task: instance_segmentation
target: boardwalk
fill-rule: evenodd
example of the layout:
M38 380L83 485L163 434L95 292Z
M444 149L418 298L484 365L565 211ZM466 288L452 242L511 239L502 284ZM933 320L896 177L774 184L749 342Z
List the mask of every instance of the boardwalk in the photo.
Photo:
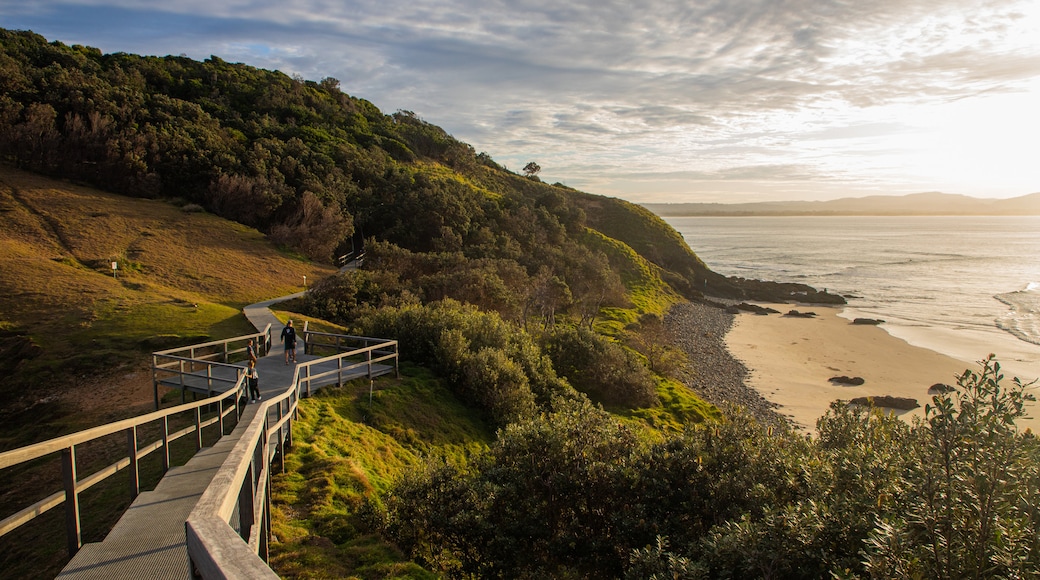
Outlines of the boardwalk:
M235 429L212 446L204 448L184 465L170 469L153 491L143 492L138 496L103 542L84 545L57 577L64 579L157 578L186 578L190 575L185 536L185 522L231 451L256 419L257 410L263 408L261 401L256 404L246 404ZM260 358L257 365L262 400L283 394L293 383L297 365L291 363L286 365L281 345L276 343L268 354ZM268 308L273 304L299 295L294 295L253 305L245 309L246 316L259 330L271 324L273 337L280 336L282 325ZM375 364L372 369L365 368L335 373L308 383L307 390L330 384L394 371L394 367ZM343 360L305 365L319 357L303 354L301 336L297 357L308 377L343 368ZM228 366L213 370L214 375L222 373L233 380L238 371ZM198 384L189 385L189 390L205 393L208 387L200 378ZM276 408L272 407L269 412L273 423Z

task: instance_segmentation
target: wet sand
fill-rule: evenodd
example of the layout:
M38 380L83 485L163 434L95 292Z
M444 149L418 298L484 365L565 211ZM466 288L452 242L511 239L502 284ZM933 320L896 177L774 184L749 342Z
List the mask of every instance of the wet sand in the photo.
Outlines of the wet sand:
M967 369L979 370L977 362L961 360L910 344L877 326L852 324L850 320L840 317L841 308L783 304L762 304L778 310L780 314L760 315L740 312L724 340L727 350L748 369L744 383L776 406L775 410L805 432L814 432L816 420L826 412L831 402L865 396L890 396L916 399L920 406L912 411L893 411L905 418L924 415L924 405L931 402L930 388L934 383L956 384L956 378ZM1040 430L1040 411L1034 403L1030 414L1034 417L1018 422L1019 426ZM866 382L859 386L846 386L830 381L835 376L861 377ZM811 318L785 316L791 310L817 313ZM1010 387L1013 368L1007 367L1005 384ZM982 360L988 353L980 352L978 358Z

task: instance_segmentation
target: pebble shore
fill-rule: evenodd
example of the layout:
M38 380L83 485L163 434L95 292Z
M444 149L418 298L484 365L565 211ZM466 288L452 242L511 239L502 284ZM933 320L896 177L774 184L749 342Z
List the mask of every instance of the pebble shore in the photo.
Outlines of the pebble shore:
M734 323L734 315L725 311L724 306L688 302L674 305L665 317L665 322L670 331L677 346L688 355L689 364L679 379L702 398L718 407L737 406L764 425L787 425L787 419L776 411L777 406L764 398L756 391L746 386L747 368L730 354L725 345L725 336Z

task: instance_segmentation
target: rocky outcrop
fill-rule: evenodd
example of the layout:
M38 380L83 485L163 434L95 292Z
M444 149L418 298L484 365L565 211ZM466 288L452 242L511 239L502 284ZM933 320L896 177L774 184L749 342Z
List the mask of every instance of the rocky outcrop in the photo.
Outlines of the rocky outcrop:
M744 302L731 306L726 311L732 314L735 314L741 311L751 312L760 315L777 314L779 311L769 307L765 307Z
M852 404L864 406L879 407L903 410L911 410L920 406L915 399L889 396L870 396L854 398L849 402Z
M942 383L935 383L929 388L928 392L931 394L942 394L951 392L956 391L956 388L946 384Z
M821 291L804 284L775 282L749 279L738 277L728 277L728 281L743 293L735 299L747 299L765 302L796 302L812 304L832 304L839 305L846 304L845 298L839 295L828 293L825 289Z
M814 312L801 312L797 310L790 310L785 316L791 317L806 318L812 318L818 315Z
M840 384L842 385L855 386L863 385L866 381L861 377L835 376L830 379L829 378L830 382Z
M852 324L861 325L880 325L886 321L880 319L862 318L855 318L852 322Z

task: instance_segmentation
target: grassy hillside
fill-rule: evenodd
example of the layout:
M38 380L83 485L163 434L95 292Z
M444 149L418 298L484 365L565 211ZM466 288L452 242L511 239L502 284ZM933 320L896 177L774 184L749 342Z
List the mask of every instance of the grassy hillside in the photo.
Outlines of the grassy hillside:
M303 275L312 281L334 272L330 267L313 263L272 246L257 230L173 202L125 197L0 167L0 326L3 344L0 422L9 433L25 421L38 425L33 437L44 438L97 421L113 413L133 414L150 402L150 379L138 371L148 364L148 353L157 348L243 334L253 330L240 311L245 304L302 290ZM110 263L119 264L114 276Z
M322 391L313 398L303 401L294 436L297 443L287 459L286 472L273 478L273 531L278 540L272 547L272 565L282 577L301 577L434 578L379 535L374 508L402 474L430 460L459 461L486 448L494 436L474 411L459 402L433 375L421 369L405 367L402 379L380 379L369 405L368 386L364 381Z

